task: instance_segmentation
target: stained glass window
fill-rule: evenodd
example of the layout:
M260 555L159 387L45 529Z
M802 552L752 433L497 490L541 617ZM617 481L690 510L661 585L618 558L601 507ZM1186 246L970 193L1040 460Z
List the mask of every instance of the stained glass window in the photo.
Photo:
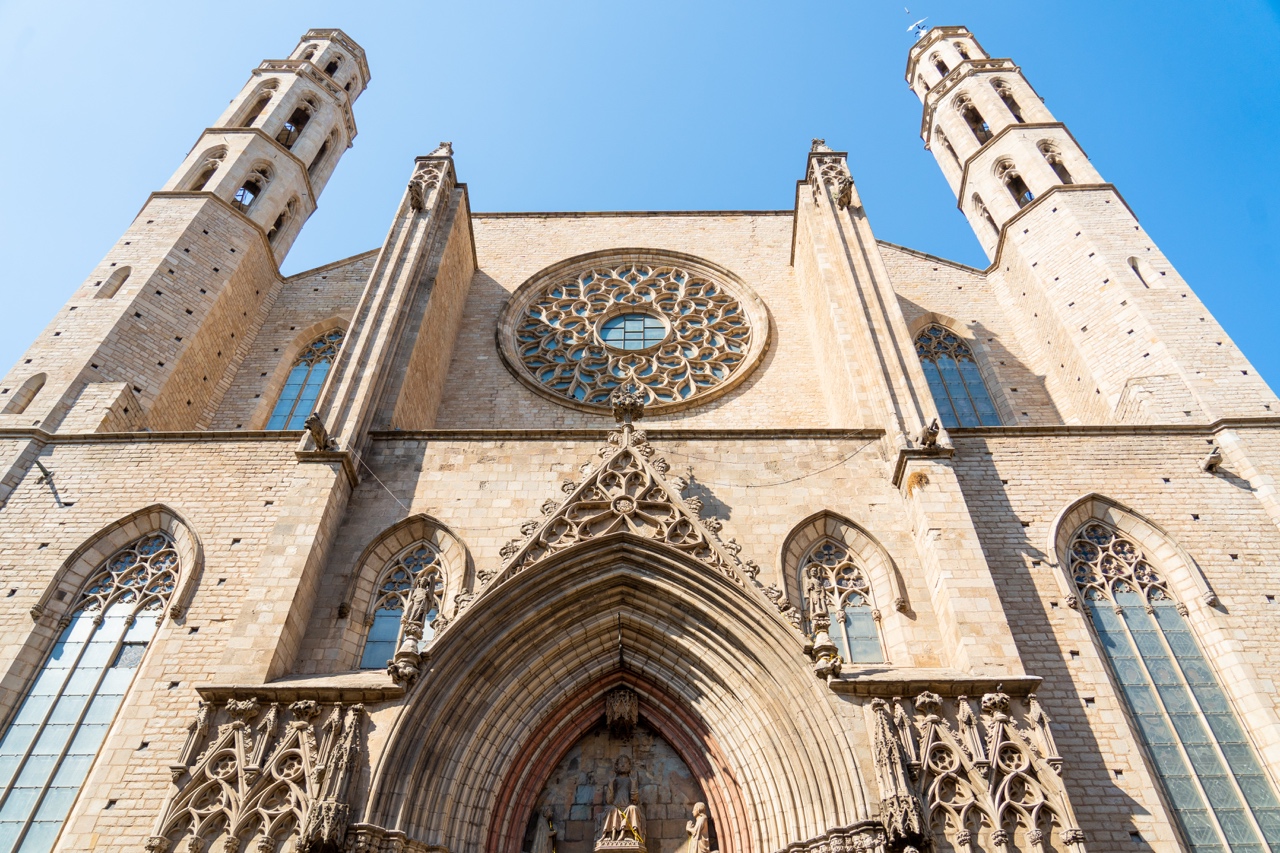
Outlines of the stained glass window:
M281 430L302 429L307 417L311 414L323 383L341 346L344 336L343 330L334 330L317 339L306 347L290 371L267 426L268 430Z
M809 577L814 567L818 567L818 578L831 603L829 635L844 661L852 663L881 663L884 658L871 600L869 585L861 569L853 560L847 548L841 543L827 538L811 549L801 562L801 579Z
M150 642L177 580L178 560L172 538L159 531L135 541L109 558L85 587L72 614L0 742L0 853L45 853L51 849Z
M970 348L959 336L939 325L932 325L920 332L915 339L915 347L944 427L1000 426L1001 422Z
M616 349L627 350L636 350L645 349L658 345L666 337L666 328L660 319L647 313L627 313L610 318L601 325L600 334L603 343Z
M1114 674L1192 853L1259 853L1280 848L1280 804L1248 738L1214 672L1203 655L1187 621L1185 608L1174 601L1165 581L1134 543L1102 523L1089 522L1077 533L1070 547L1070 569L1101 641Z
M403 616L415 586L424 591L422 634L419 649L429 644L434 635L433 625L439 617L439 609L444 588L444 577L439 552L428 543L419 542L402 551L386 568L377 583L371 623L361 661L361 669L380 669L386 667L403 641Z

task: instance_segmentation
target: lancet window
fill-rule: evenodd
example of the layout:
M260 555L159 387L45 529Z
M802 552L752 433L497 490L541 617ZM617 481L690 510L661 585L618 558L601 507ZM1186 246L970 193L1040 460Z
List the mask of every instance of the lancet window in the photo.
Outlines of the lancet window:
M399 649L407 643L414 643L413 653L421 652L434 637L434 626L440 614L445 578L440 552L428 542L418 542L405 549L390 562L376 583L369 630L361 660L361 669L380 669L386 667Z
M879 663L884 661L869 584L861 567L855 563L847 547L840 542L826 537L809 550L801 562L801 584L805 592L805 608L811 619L817 614L828 613L830 620L829 635L844 661L852 663Z
M972 102L966 97L961 98L957 103L957 109L981 145L993 137L989 126Z
M1114 675L1192 853L1239 853L1280 849L1280 802L1215 672L1203 654L1188 622L1185 607L1175 601L1166 581L1137 544L1107 525L1091 520L1076 533L1069 547L1070 571L1104 649Z
M247 212L255 201L262 193L270 180L270 170L263 165L254 169L242 185L235 193L233 197L233 205L242 212Z
M949 428L958 427L999 426L1001 422L993 401L982 378L980 369L969 346L954 332L935 324L923 329L915 338L915 346L943 425Z
M291 149L300 137L310 120L312 115L315 110L315 106L309 102L304 102L295 108L276 136L277 141L287 149Z
M1037 146L1040 151L1060 182L1065 185L1073 184L1073 178L1069 171L1059 150L1052 142L1043 141Z
M996 174L999 179L1006 187L1019 208L1024 207L1034 200L1034 196L1028 187L1015 166L1011 161L1001 161L996 167Z
M291 370L267 425L268 430L281 430L302 429L306 419L313 409L323 383L342 344L344 332L337 328L314 340L303 350Z
M992 84L999 97L1009 110L1015 120L1019 123L1024 123L1024 118L1021 109L1009 84L1003 80L995 80Z
M45 853L51 849L159 623L177 581L179 562L173 539L165 532L153 532L131 543L104 561L82 590L54 646L0 742L0 849L17 853Z

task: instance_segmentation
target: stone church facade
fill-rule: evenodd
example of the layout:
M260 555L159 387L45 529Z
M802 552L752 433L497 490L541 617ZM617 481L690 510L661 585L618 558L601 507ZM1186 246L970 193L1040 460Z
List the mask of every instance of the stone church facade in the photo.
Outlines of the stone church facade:
M0 851L401 851L461 853L963 851L1261 851L1280 848L1280 723L1275 706L1280 548L1280 403L1010 59L992 58L964 27L934 27L909 50L906 78L923 105L922 134L992 262L984 271L877 240L843 155L815 139L789 211L473 214L447 144L416 160L382 246L289 278L278 267L356 132L353 106L371 78L362 49L340 30L310 30L287 59L265 61L0 386Z

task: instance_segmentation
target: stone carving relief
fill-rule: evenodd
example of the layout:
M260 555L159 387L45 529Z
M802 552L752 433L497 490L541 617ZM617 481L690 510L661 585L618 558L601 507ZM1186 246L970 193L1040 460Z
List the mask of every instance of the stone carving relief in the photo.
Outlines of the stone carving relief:
M847 827L832 829L821 835L803 842L792 843L779 853L859 853L864 850L873 853L882 853L886 850L884 832L878 822L870 821Z
M676 484L681 478L666 479L670 466L664 459L657 457L643 430L635 430L631 421L644 415L643 394L635 385L614 391L615 415L623 426L608 435L607 444L598 451L603 461L578 484L573 484L567 498L551 513L522 526L523 539L510 540L500 552L507 561L499 575L500 579L524 570L555 553L592 538L623 532L664 543L691 556L743 587L742 565L727 544L718 540L719 521L699 517L700 501L683 499Z
M1033 693L1024 699L1022 713L1015 715L1012 698L999 690L983 695L977 712L968 696L946 699L927 691L916 697L913 706L900 701L872 700L868 715L874 749L886 846L893 851L924 849L944 839L955 849L1004 853L1011 850L1068 853L1084 853L1083 838L1060 777L1062 762L1049 729L1049 720Z
M147 853L200 853L238 853L243 850L272 853L293 837L297 853L324 853L342 848L349 818L348 791L363 738L364 706L332 704L327 715L317 701L303 700L287 705L250 698L229 700L221 708L202 702L196 713L179 763L169 768L177 789L171 794L146 845Z
M630 756L624 753L616 757L614 764L614 775L606 787L604 800L605 806L602 824L594 847L595 851L620 850L647 852L645 818L640 802L640 785L631 775L632 763Z

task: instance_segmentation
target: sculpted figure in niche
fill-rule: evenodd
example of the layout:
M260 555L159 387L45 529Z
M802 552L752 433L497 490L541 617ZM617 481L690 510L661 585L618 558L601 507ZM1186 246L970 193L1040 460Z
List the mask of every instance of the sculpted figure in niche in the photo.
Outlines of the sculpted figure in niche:
M541 811L541 822L531 847L528 853L555 853L555 841L557 834L554 822L554 808L550 805L545 805Z
M606 793L604 820L595 849L623 849L644 850L645 829L643 815L640 808L638 786L630 774L632 769L631 758L624 754L617 758L614 765L615 775L608 785Z
M710 842L708 825L707 808L703 802L697 802L693 808L693 819L687 822L686 831L689 837L679 849L677 853L710 853Z

